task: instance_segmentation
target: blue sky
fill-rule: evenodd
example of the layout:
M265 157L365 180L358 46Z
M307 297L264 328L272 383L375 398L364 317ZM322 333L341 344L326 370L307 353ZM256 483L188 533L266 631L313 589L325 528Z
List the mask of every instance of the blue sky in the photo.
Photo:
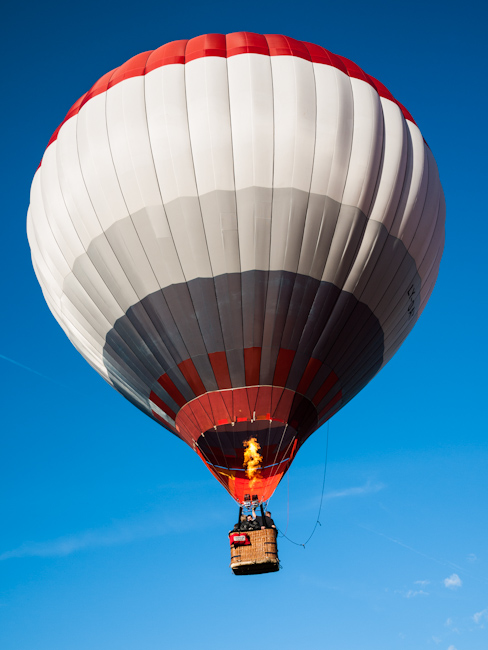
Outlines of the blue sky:
M13 4L3 9L1 43L3 50L3 211L0 261L4 310L0 322L1 439L0 472L0 647L4 650L133 650L226 648L241 640L263 637L268 648L314 647L335 650L486 650L488 646L488 453L486 413L486 156L486 5L480 2L340 3L310 2L170 3L88 2L78 4L54 2ZM283 570L276 574L239 579L230 573L227 531L237 515L233 502L189 448L137 411L99 378L75 351L48 311L31 267L24 226L31 180L50 136L74 101L103 74L135 54L173 40L206 33L242 31L285 34L316 43L351 59L384 83L412 113L436 157L447 202L447 240L436 290L418 324L392 362L331 422L328 469L320 527L306 549L279 541ZM270 503L276 520L294 540L306 540L318 514L326 436L321 429L308 441Z

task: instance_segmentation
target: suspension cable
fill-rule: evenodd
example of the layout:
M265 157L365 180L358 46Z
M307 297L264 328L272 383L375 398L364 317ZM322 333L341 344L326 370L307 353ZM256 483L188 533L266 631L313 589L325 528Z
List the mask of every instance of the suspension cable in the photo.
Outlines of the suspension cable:
M288 521L287 522L287 526L284 533L279 528L278 530L281 539L283 537L293 544L299 546L305 547L311 539L315 533L317 526L322 525L319 519L323 503L325 483L326 478L328 459L329 439L330 419L327 423L326 438L326 446L323 476L321 498L318 512L316 521L313 529L311 533L304 543L299 543L291 539L285 534L288 528ZM288 519L289 521L289 490L288 492Z

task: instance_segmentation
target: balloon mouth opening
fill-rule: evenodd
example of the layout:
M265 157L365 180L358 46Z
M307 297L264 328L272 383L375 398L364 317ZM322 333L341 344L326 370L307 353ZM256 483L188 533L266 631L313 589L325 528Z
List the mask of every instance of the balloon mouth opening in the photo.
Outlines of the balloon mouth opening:
M246 470L244 466L245 442L252 438L256 440L260 448L259 452L262 458L259 468L263 471L285 460L289 455L297 434L296 429L287 423L272 421L259 421L255 420L217 426L203 433L198 440L198 447L208 460L217 466L241 472L245 474Z
M246 500L246 495L256 496L259 502L267 501L273 493L282 477L287 470L298 449L297 430L288 423L270 420L260 420L256 420L216 426L202 434L195 444L195 448L209 469L239 503L243 504ZM246 461L246 444L253 439L259 450L260 459L253 472L249 470L249 465Z
M239 504L244 504L246 495L256 496L259 502L268 501L290 465L300 446L318 426L317 408L308 398L287 388L274 386L253 386L206 393L185 404L176 416L177 434L194 449L211 472ZM251 441L255 450L250 449Z

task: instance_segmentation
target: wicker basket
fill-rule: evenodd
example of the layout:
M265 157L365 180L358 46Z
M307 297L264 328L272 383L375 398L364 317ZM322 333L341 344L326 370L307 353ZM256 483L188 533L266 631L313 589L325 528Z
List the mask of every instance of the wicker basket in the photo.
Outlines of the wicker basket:
M243 575L258 574L278 571L280 567L279 562L276 539L277 533L276 529L272 528L250 531L246 531L251 543L250 545L241 545L237 546L231 545L231 561L230 565L235 575Z

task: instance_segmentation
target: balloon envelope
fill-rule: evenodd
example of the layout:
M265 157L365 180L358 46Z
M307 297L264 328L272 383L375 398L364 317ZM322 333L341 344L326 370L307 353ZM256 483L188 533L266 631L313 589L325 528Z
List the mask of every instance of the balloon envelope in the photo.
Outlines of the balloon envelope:
M357 394L391 358L415 324L434 287L443 247L445 208L435 160L411 116L382 85L351 62L318 46L278 35L212 34L168 44L136 56L103 77L74 105L52 137L33 180L28 218L28 234L34 268L52 313L80 353L118 391L149 416L190 445L238 503L248 492L269 499L305 439ZM251 483L243 468L244 442L253 436L259 442L261 458L259 476Z

